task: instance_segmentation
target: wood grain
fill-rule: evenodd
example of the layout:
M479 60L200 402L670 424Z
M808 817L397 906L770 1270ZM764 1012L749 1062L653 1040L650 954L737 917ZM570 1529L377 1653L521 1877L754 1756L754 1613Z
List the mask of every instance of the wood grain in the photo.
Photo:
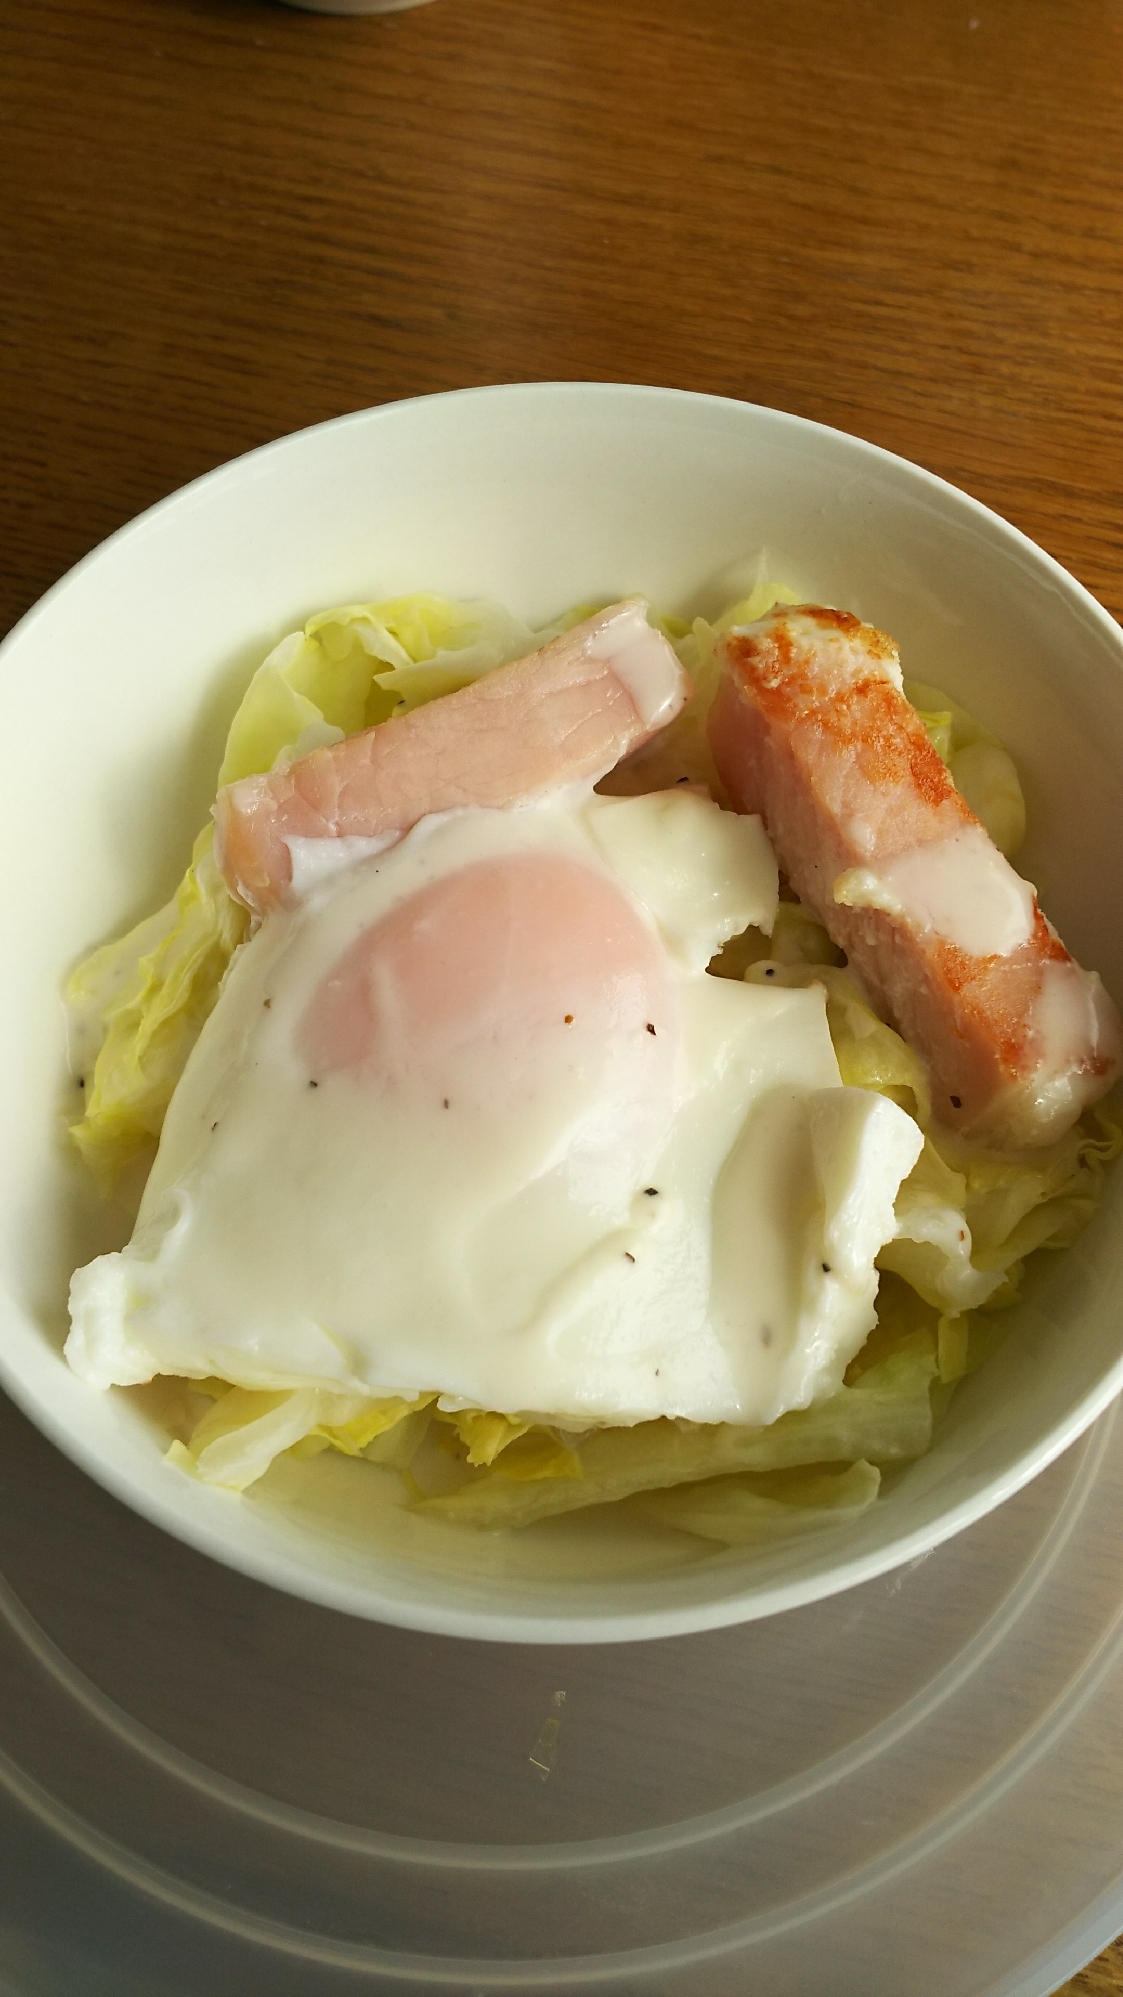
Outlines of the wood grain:
M1055 1993L1055 1997L1116 1997L1123 1988L1123 1943L1116 1942L1084 1970Z
M141 508L210 467L275 435L368 403L468 384L551 377L647 380L749 398L853 430L963 485L1047 547L1117 615L1123 614L1123 17L1118 0L791 0L783 9L754 0L451 0L382 18L333 19L247 0L0 0L0 170L4 482L0 486L0 628L7 628L70 563ZM1123 1993L1119 1947L1065 1988L1074 1997Z
M1117 613L1122 612L1123 16L1111 0L1011 0L906 8L892 0L798 0L779 10L755 0L712 0L688 10L667 0L453 0L379 19L311 17L258 0L4 0L0 139L8 215L1 248L7 378L0 618L9 623L79 554L164 491L270 436L362 404L468 383L555 376L654 380L762 400L860 432L961 483L1043 542Z

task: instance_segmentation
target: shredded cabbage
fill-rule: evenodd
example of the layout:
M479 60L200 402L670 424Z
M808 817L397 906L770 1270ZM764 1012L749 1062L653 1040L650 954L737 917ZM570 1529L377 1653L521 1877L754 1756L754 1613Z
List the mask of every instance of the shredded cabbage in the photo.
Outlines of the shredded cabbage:
M706 1426L660 1419L628 1428L594 1429L572 1447L578 1475L526 1481L505 1474L503 1461L477 1473L456 1491L422 1500L418 1512L489 1529L520 1527L554 1515L654 1490L739 1473L864 1460L879 1465L904 1462L924 1453L932 1440L932 1413L929 1389L938 1369L933 1337L920 1332L822 1403L783 1415L767 1428L742 1428L727 1424Z
M469 1409L449 1417L467 1453L467 1462L474 1467L486 1467L493 1463L499 1454L529 1431L531 1424L498 1413Z
M878 1494L882 1476L875 1466L861 1458L847 1467L736 1474L640 1495L631 1502L634 1509L653 1522L727 1545L770 1541L854 1520L872 1505Z
M920 714L933 743L947 767L956 786L985 827L996 847L1009 858L1023 843L1026 826L1024 798L1014 762L1005 748L985 727L938 688L906 678L903 691Z
M1027 1257L1039 1248L1061 1249L1070 1245L1092 1216L1101 1196L1105 1169L1123 1150L1123 1113L1118 1090L1083 1114L1078 1123L1053 1145L1019 1160L993 1153L977 1153L942 1136L943 1147L965 1179L964 1215L973 1239L973 1260L977 1268L1001 1274L1002 1283L990 1300L992 1307L1015 1301Z
M584 1474L576 1449L553 1429L540 1425L517 1425L523 1432L512 1436L496 1455L501 1457L495 1474L509 1482L524 1483L579 1478ZM481 1418L486 1422L503 1418L485 1415Z
M895 1207L897 1236L880 1250L878 1267L898 1273L927 1303L953 1315L988 1303L1003 1281L1002 1272L980 1269L973 1260L974 1241L966 1215L966 1179L946 1163L929 1137L916 1165L899 1190Z
M878 1253L878 1269L900 1275L929 1305L950 1316L1009 1304L1016 1300L1026 1257L1040 1246L1067 1247L1092 1216L1100 1197L1104 1168L1123 1148L1123 1122L1118 1102L1110 1097L1087 1112L1055 1145L1022 1158L978 1151L941 1131L938 1147L930 1133L916 1165L900 1187L895 1207L898 1232ZM785 963L769 959L752 962L745 974L749 980L805 987L815 981L826 987L828 1026L844 1083L885 1093L926 1129L931 1115L927 1076L915 1052L867 1006L850 971L827 964Z
M428 1414L434 1395L411 1400L342 1395L316 1388L263 1392L235 1387L219 1380L200 1383L199 1391L215 1394L214 1404L195 1424L186 1443L174 1442L168 1456L203 1481L240 1491L259 1479L278 1455L288 1450L299 1456L310 1456L330 1447L350 1456L372 1456L372 1447L383 1437L414 1422L408 1433L414 1449L421 1440Z
M436 1392L411 1400L343 1395L312 1387L265 1393L214 1380L188 1384L211 1403L168 1457L207 1483L242 1491L282 1453L309 1457L329 1448L401 1472L422 1514L492 1529L516 1527L576 1509L627 1499L642 1517L718 1544L743 1544L854 1519L877 1498L881 1466L909 1461L929 1448L933 1419L958 1381L979 1366L1002 1332L998 1309L1014 1300L1027 1254L1068 1244L1094 1211L1106 1165L1123 1147L1123 1119L1103 1103L1048 1151L1020 1161L930 1136L896 1200L896 1237L881 1250L877 1324L833 1397L757 1430L662 1420L571 1435L537 1421L480 1409L441 1410ZM105 1189L156 1143L171 1094L250 920L217 873L209 826L200 833L176 897L122 938L91 953L66 985L73 1059L86 1092L85 1114L71 1135ZM536 632L498 605L421 594L323 612L280 642L254 676L230 727L218 784L269 769L461 687L587 617L598 605L581 605ZM926 1128L931 1114L927 1076L916 1054L873 1010L822 925L796 899L782 899L771 938L751 929L729 942L710 968L724 976L826 989L828 1023L844 1083L885 1093ZM764 580L712 623L653 617L690 671L697 693L677 722L606 778L602 790L630 795L690 779L722 797L705 730L718 679L717 637L798 596ZM1024 802L1013 762L992 735L937 688L906 681L906 689L954 780L1003 852L1014 852L1025 830ZM440 1437L459 1487L427 1496L411 1477L426 1437Z
M248 929L248 913L230 896L214 861L209 826L197 838L190 865L172 903L118 941L102 947L76 969L66 986L65 999L100 1044L87 1090L84 1118L71 1130L75 1143L104 1189L111 1189L125 1167L156 1142L175 1085L204 1022L216 1002L228 964Z

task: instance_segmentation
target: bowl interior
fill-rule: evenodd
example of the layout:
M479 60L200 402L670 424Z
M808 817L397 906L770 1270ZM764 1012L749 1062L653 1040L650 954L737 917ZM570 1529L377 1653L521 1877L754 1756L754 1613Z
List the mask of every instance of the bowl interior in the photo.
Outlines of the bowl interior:
M920 1553L1012 1492L1086 1426L1123 1381L1123 1173L1110 1179L1100 1213L1076 1247L1036 1271L1001 1350L959 1393L930 1455L907 1471L859 1523L772 1551L706 1554L696 1542L578 1514L508 1542L418 1521L396 1506L391 1476L342 1460L281 1463L243 1499L198 1486L164 1463L160 1390L94 1394L62 1361L67 1281L75 1264L121 1241L128 1226L94 1198L61 1137L64 1061L59 985L76 957L167 896L209 808L224 730L249 673L279 636L321 607L421 588L496 597L533 622L578 601L639 590L671 612L714 611L764 570L809 598L848 607L896 636L907 673L942 685L1000 734L1020 762L1031 832L1019 861L1071 948L1123 994L1123 636L1083 590L1012 528L937 480L856 440L772 411L661 390L566 384L472 391L369 411L282 441L222 469L143 516L62 580L0 652L0 685L12 753L0 807L10 861L5 888L6 971L0 998L0 1108L5 1136L0 1224L0 1380L46 1433L118 1496L204 1551L311 1600L414 1627L525 1640L621 1638L707 1627L811 1600Z

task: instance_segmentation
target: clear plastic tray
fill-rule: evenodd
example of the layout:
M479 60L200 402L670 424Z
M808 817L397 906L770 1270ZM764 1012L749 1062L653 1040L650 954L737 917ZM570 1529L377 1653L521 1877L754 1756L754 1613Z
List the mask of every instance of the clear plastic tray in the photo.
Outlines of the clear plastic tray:
M53 1450L7 1402L0 1409L0 1990L24 1997L341 1997L350 1992L579 1992L650 1997L1034 1997L1051 1990L1123 1926L1123 1538L1123 1426L1112 1409L1088 1436L1019 1497L922 1561L845 1595L740 1629L645 1645L519 1649L434 1639L346 1618L287 1597L215 1565L127 1512Z

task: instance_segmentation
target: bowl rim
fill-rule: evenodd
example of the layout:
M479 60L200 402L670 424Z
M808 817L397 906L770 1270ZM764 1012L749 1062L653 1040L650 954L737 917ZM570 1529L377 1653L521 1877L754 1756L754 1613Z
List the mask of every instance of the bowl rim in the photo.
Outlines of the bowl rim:
M873 462L901 467L940 496L964 507L1038 562L1114 644L1123 648L1123 628L1084 584L1029 535L983 501L919 463L850 431L770 405L701 391L645 383L544 378L441 390L367 405L282 434L219 463L156 500L109 533L66 569L0 638L0 668L7 649L26 634L53 603L56 597L90 566L127 539L143 535L169 510L233 478L249 462L262 463L312 437L375 422L409 409L480 400L506 400L543 393L645 400L743 412L798 430L841 440Z
M736 1588L710 1601L589 1613L512 1608L485 1609L389 1598L295 1561L281 1570L267 1550L228 1541L205 1513L181 1509L135 1478L71 1428L9 1361L0 1344L0 1384L41 1433L115 1499L192 1548L260 1582L327 1608L427 1634L496 1642L558 1645L627 1642L686 1635L758 1620L838 1594L923 1557L1013 1496L1076 1442L1123 1390L1123 1353L1076 1405L1016 1460L930 1523L904 1533L884 1546L798 1580ZM144 539L172 510L192 505L321 434L377 426L412 409L478 402L502 404L549 395L592 401L648 403L745 414L798 436L837 439L873 465L895 469L1029 559L1075 611L1100 632L1123 666L1123 629L1082 583L1020 529L974 496L913 461L847 431L769 405L655 384L604 381L532 380L451 389L388 401L333 416L249 448L160 498L93 546L43 593L0 641L0 668L77 579L121 545Z

